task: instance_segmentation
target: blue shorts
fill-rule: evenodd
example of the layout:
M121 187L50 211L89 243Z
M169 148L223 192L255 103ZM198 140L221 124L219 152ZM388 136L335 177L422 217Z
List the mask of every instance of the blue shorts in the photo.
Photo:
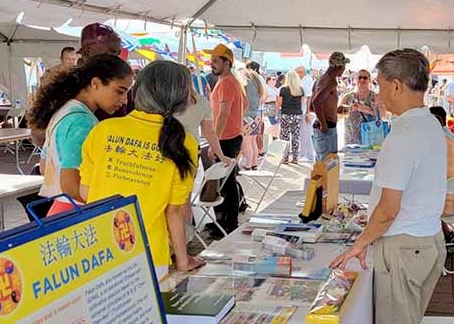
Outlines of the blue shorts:
M318 128L314 128L313 137L312 135L313 144L316 155L316 161L322 161L328 154L333 153L338 153L337 136L337 128L328 128L327 133L322 133Z

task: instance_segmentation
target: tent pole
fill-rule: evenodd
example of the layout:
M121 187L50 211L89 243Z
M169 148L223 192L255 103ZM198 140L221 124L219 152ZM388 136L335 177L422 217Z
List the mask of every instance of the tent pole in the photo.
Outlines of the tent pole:
M15 100L13 91L12 74L11 68L12 62L11 63L12 52L11 45L8 41L8 43L6 43L7 47L8 57L8 66L9 92L9 98L11 105L14 105Z
M186 25L182 26L181 27L180 38L179 42L178 57L178 62L182 64L186 65L186 52L187 34L188 26Z
M8 37L2 33L0 31L0 38L1 38L3 42L7 42L8 41Z
M204 13L215 3L218 1L216 0L210 0L204 5L193 15L191 21L187 24L190 26Z
M14 28L7 39L7 43L10 43L13 39L19 27L19 24L16 24L14 27Z
M204 94L202 81L200 72L199 63L196 46L194 35L192 31L190 29L191 33L192 42L194 59L196 73L199 93L202 97Z
M88 12L97 13L102 15L106 15L110 18L113 18L111 13L113 12L111 7L90 4L85 1L78 1L56 0L30 0L30 1L49 4L67 8L78 9L79 6L82 14L84 12ZM114 11L117 18L121 18L137 20L143 20L171 26L171 22L165 18L159 19L151 16L132 12L118 9Z

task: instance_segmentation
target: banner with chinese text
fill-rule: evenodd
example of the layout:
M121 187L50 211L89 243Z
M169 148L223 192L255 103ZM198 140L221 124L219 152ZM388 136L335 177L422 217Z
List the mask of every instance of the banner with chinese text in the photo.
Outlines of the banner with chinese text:
M85 208L82 213L75 213L53 221L49 219L41 226L37 228L5 232L0 239L0 323L110 323L166 323L159 290L136 201L136 196L118 199L92 208Z

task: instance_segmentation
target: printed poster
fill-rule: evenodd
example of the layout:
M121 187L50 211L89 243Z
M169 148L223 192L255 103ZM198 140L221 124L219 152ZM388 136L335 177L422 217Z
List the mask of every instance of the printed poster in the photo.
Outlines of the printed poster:
M151 270L135 204L131 204L122 207L56 231L51 230L52 226L58 226L58 222L43 224L44 229L47 225L51 233L31 240L27 236L33 235L33 230L18 235L24 236L24 243L5 247L8 237L0 241L0 309L0 323L72 323L76 324L93 323L163 323L162 305L159 292Z

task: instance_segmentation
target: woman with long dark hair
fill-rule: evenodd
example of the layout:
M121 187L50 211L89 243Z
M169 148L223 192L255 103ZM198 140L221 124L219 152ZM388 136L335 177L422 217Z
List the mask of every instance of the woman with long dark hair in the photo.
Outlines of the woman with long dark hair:
M192 136L187 136L183 126L173 115L184 112L189 102L192 86L190 72L186 67L170 61L155 61L143 69L139 74L133 89L135 96L135 109L128 116L102 121L92 130L83 146L83 161L80 169L81 175L81 194L89 203L115 194L128 195L137 194L155 266L166 269L170 262L169 235L175 255L177 269L183 271L191 270L204 264L203 260L188 256L186 250L185 227L185 206L192 189L198 150L198 144Z
M64 193L69 195L77 201L82 202L79 192L80 179L79 168L82 159L81 154L82 145L89 132L98 122L93 112L99 109L111 114L127 102L127 93L132 83L132 70L126 62L114 55L99 55L90 59L83 65L72 70L63 71L52 76L38 91L32 107L26 117L29 127L34 131L45 131L46 137L43 149L41 168L44 175L44 181L39 194L45 197L55 196ZM72 205L64 198L58 198L49 211L48 216L67 210L72 209Z

